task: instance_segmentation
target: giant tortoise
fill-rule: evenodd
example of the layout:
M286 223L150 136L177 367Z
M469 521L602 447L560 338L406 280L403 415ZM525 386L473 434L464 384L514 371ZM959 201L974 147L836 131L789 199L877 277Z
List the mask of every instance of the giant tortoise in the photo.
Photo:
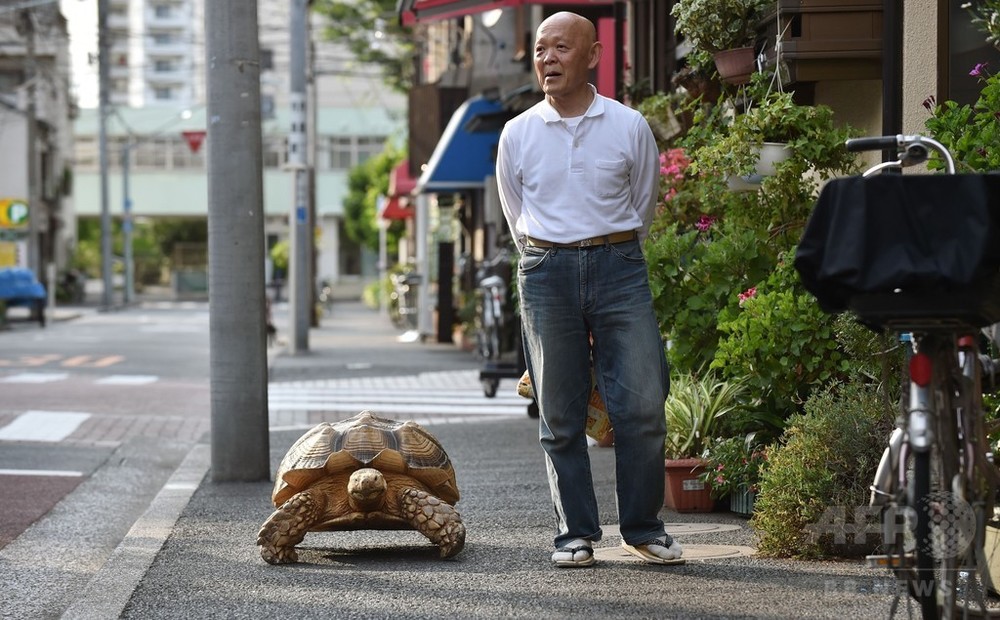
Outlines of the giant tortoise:
M297 562L297 554L294 548L311 531L378 529L415 529L439 547L441 557L451 557L464 547L465 527L453 505L460 499L454 469L448 456L438 441L424 428L412 421L403 422L379 417L366 410L349 419L335 423L321 423L305 433L287 452L276 473L272 499L277 508L260 528L257 542L264 560L272 564Z

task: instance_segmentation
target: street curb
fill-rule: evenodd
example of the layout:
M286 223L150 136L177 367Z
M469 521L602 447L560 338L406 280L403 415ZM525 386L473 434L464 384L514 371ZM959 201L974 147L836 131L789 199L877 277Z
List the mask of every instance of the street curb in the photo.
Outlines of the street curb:
M134 524L103 566L88 583L80 599L68 608L61 617L70 620L115 618L119 617L170 535L178 519L209 470L210 464L210 445L198 444L193 447L156 496L146 511Z

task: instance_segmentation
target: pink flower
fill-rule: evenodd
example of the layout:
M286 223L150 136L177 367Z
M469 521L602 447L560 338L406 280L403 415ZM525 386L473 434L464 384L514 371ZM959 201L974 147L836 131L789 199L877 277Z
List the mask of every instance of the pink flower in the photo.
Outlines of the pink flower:
M668 181L673 182L683 179L684 172L690 163L682 148L676 148L660 153L659 158L661 176L666 177Z
M756 287L751 287L744 292L739 294L738 293L739 303L740 307L742 307L745 301L755 296L757 291L756 292Z
M977 63L974 67L969 73L969 76L974 77L980 77L984 75L988 66L988 63Z
M725 483L725 479L721 476L717 476L715 479L716 484L720 484L720 485Z
M717 219L716 217L707 215L702 215L698 221L695 225L698 230L702 232L707 232L712 226Z

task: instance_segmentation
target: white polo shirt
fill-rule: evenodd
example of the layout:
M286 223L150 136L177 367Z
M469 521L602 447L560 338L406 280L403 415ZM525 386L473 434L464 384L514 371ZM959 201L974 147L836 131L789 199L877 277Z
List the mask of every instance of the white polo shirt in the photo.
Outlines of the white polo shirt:
M600 235L635 230L643 240L648 233L658 198L659 159L655 138L641 113L614 100L602 96L591 86L595 96L589 108L578 123L567 123L545 99L508 122L500 135L497 157L497 179L501 204L508 225L519 249L523 248L526 236L557 243L568 243Z

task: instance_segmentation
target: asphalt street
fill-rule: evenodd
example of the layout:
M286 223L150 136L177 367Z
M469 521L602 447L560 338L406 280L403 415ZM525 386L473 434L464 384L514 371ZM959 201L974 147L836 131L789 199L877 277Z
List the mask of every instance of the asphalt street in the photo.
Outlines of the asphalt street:
M400 332L378 313L353 302L335 305L333 315L310 333L310 352L295 357L278 351L271 360L272 386L307 391L323 386L335 401L350 386L372 385L368 398L380 406L403 393L382 386L411 386L414 402L435 391L464 390L425 405L414 416L439 438L453 459L462 496L457 506L469 531L465 549L452 559L440 560L436 548L415 532L370 531L310 533L299 547L299 564L271 566L260 558L255 535L271 511L271 482L213 483L207 437L191 446L156 446L169 457L122 477L109 465L102 466L41 521L0 552L5 594L0 601L0 616L86 618L567 618L862 618L887 616L894 591L892 579L853 560L820 562L767 559L754 556L754 536L746 520L725 511L683 514L664 509L661 515L686 550L687 564L674 567L646 566L619 550L614 497L615 469L629 467L625 454L617 464L613 448L590 449L605 537L596 547L597 566L584 569L556 569L549 563L554 526L536 424L523 407L503 405L516 382L503 380L495 403L475 391L476 358L452 345L401 341ZM272 418L270 438L272 473L290 444L317 420L352 416L355 401L337 411L308 404L279 425ZM89 530L131 523L120 542L111 552L88 548ZM113 523L95 523L84 516L101 505L120 506ZM127 461L152 447L129 441L115 452ZM35 604L40 588L57 588L63 595L42 609Z

